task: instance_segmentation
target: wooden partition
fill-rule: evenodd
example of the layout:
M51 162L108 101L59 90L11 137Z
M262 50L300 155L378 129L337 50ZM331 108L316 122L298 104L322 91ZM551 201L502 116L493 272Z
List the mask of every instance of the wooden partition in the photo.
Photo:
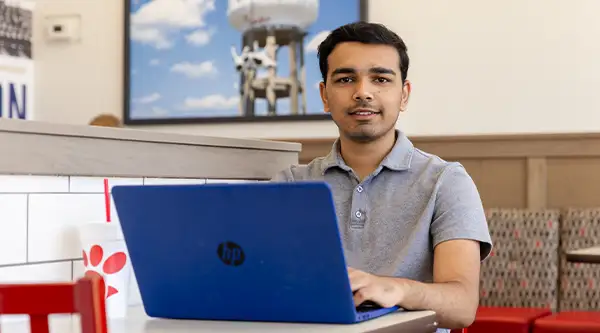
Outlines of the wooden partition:
M595 134L557 134L454 136L444 136L414 137L410 138L417 148L437 155L447 160L461 162L473 178L481 194L484 206L502 208L552 208L600 206L600 133ZM334 139L278 139L277 141L301 142L303 147L300 156L300 163L304 164L316 157L325 155L329 152Z

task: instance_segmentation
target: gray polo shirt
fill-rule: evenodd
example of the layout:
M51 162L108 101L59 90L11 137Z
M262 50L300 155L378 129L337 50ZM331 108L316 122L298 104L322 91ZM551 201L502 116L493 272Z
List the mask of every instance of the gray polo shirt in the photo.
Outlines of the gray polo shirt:
M332 190L347 263L351 267L378 275L402 277L425 282L433 282L433 249L439 243L454 239L469 239L479 241L481 261L491 252L492 244L481 200L474 183L462 165L456 162L448 162L417 149L403 133L397 130L397 140L392 150L375 171L361 182L350 167L345 164L338 151L338 138L327 156L314 159L308 165L292 166L274 176L273 181L293 181L316 180L328 182Z

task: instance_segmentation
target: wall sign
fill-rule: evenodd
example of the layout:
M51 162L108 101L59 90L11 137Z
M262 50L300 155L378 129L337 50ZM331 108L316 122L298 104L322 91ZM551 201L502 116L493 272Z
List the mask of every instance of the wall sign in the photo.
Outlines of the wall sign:
M0 0L0 118L33 119L33 106L34 67L32 55L32 36L33 4L29 2L16 0Z

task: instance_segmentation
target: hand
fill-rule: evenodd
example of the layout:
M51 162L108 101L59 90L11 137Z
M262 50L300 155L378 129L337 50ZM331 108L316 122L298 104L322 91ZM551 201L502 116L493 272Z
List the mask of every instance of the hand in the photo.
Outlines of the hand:
M368 300L372 301L383 307L390 307L398 305L402 300L404 293L401 289L401 284L395 279L391 277L386 277L378 276L348 267L349 276L351 288L354 293L354 302L356 306Z

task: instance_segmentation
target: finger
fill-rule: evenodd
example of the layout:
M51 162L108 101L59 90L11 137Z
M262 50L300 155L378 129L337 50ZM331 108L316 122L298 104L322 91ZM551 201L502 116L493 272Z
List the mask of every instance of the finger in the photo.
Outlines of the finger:
M359 277L363 276L367 276L370 275L364 272L359 270L354 269L350 271L349 271L348 275L350 279Z
M370 280L368 275L360 272L358 272L349 275L349 279L351 287L351 288L353 292L368 285Z
M372 286L368 286L361 288L355 292L353 297L355 306L357 306L368 300L374 301L373 299L375 295L375 288Z
M352 275L356 274L365 273L361 271L356 269L348 269L348 275Z

